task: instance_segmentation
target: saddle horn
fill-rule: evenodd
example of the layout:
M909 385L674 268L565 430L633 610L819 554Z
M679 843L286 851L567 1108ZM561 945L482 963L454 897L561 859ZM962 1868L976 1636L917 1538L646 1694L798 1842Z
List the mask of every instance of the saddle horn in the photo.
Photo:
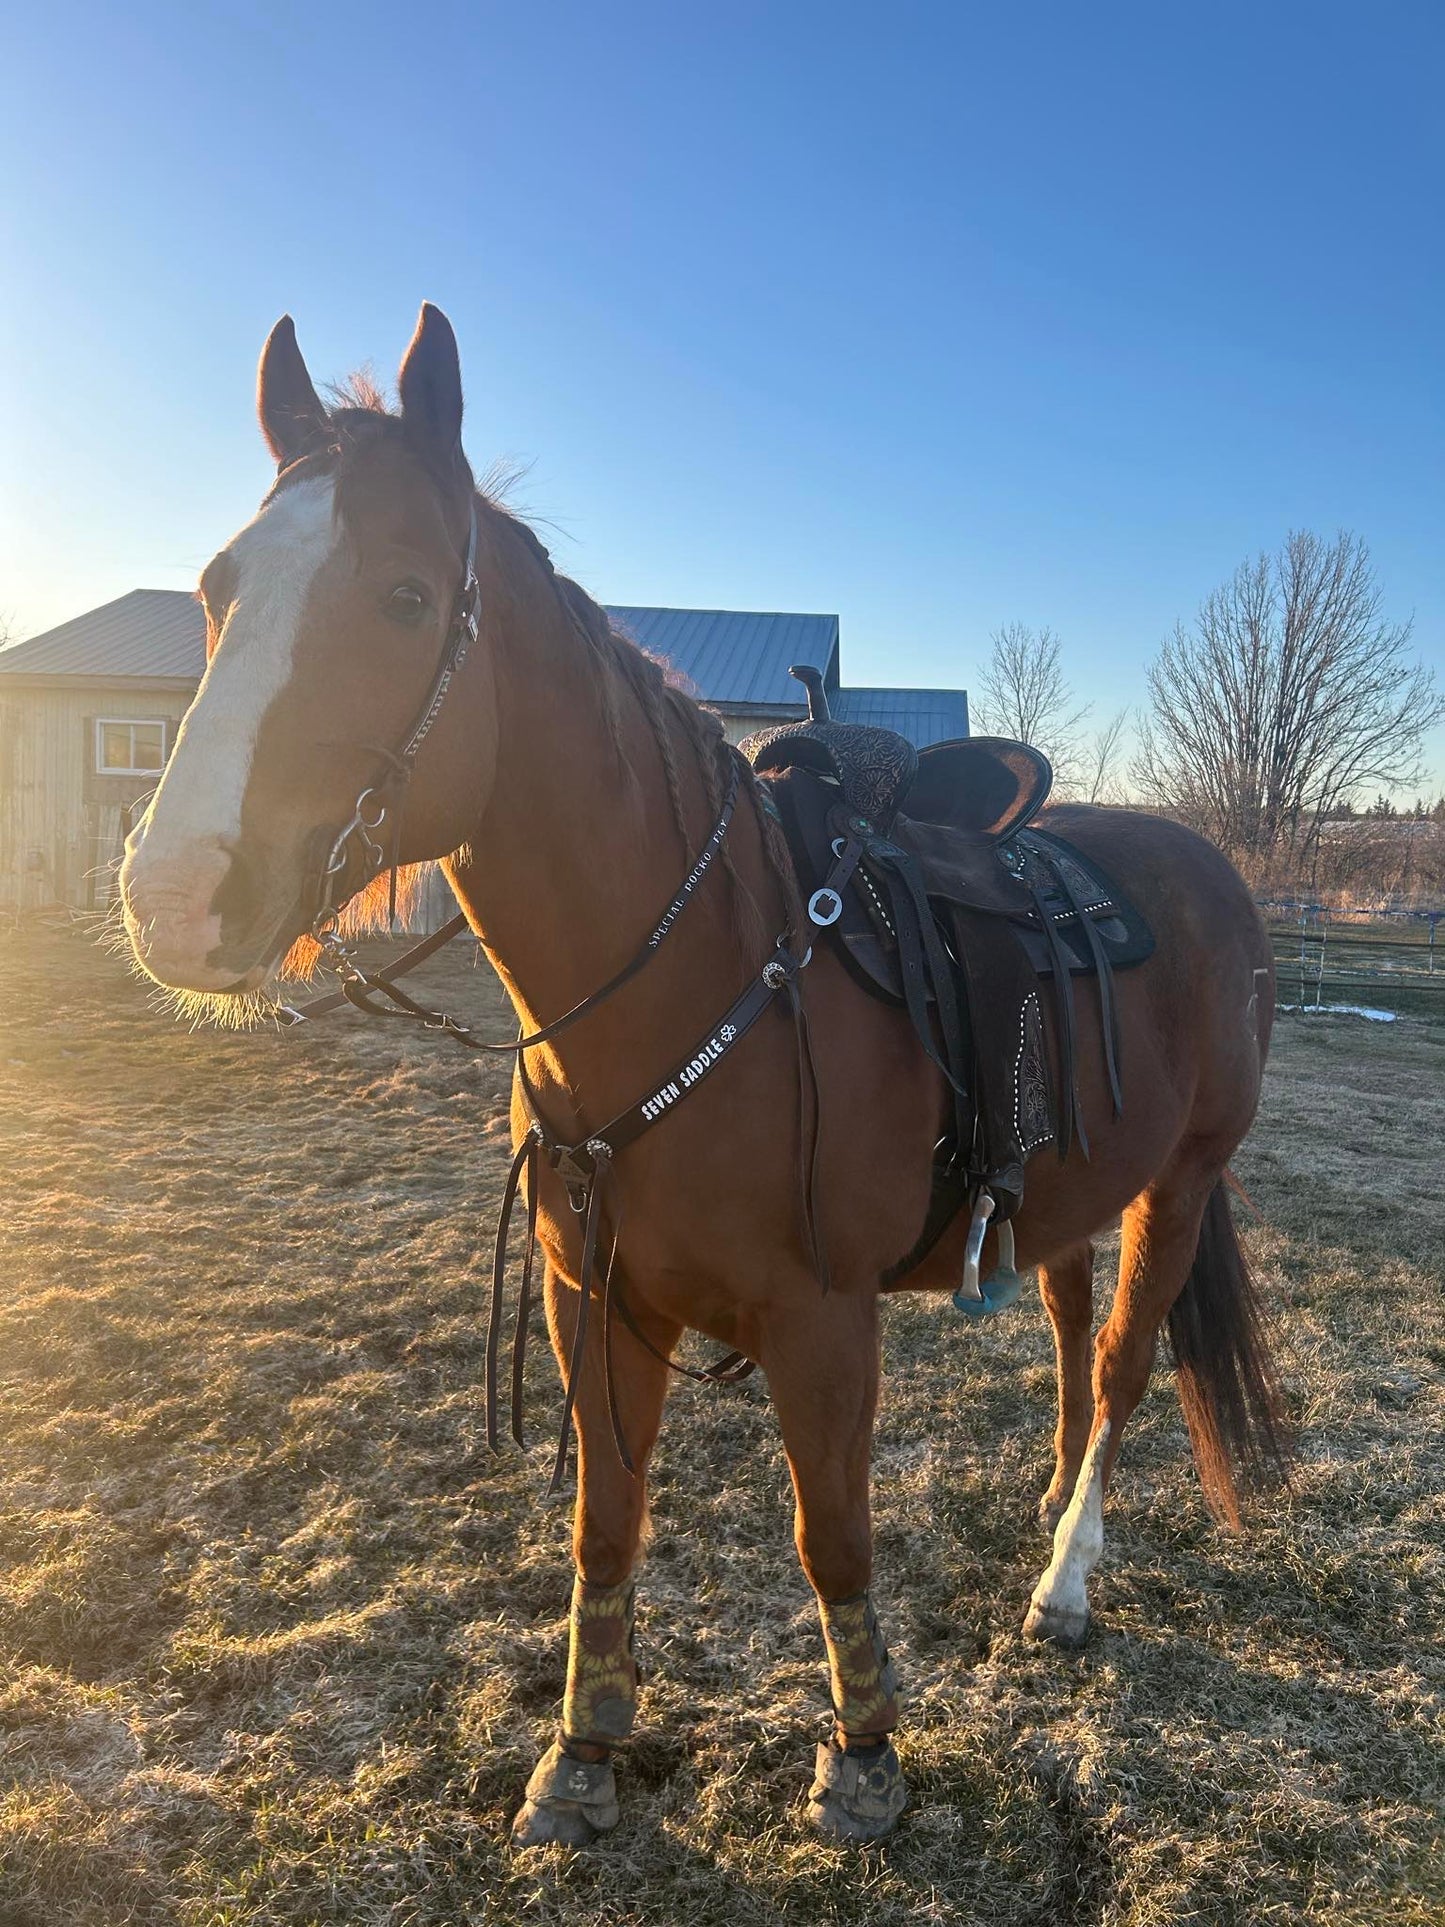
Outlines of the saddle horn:
M789 675L803 684L807 692L808 720L813 723L832 721L822 672L812 665L794 665L789 668Z

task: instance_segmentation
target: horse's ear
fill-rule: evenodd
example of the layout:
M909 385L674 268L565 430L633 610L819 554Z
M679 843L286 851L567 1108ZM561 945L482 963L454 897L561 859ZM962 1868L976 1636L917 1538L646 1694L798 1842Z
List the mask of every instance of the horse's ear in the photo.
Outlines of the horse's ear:
M261 431L279 467L285 467L323 442L329 433L327 411L315 392L296 340L294 323L288 314L276 323L262 352L258 373L257 402Z
M398 381L404 427L432 456L448 464L460 458L463 403L458 350L454 332L446 315L431 303L423 303L414 335L403 359Z

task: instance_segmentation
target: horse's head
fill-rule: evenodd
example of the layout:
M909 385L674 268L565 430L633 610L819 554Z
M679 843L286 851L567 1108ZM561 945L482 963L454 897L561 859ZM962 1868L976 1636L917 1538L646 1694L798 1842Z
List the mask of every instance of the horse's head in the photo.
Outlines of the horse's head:
M328 884L327 862L363 791L373 784L396 806L396 762L446 656L472 528L474 484L461 447L462 394L455 337L444 315L426 305L399 374L400 413L361 403L324 407L310 380L289 317L277 324L261 357L258 398L261 427L280 471L255 518L208 563L199 583L208 622L208 667L150 807L129 841L120 881L126 931L140 963L162 984L187 992L238 993L256 990L329 902L337 906L370 879L379 857L356 835L337 853L338 871ZM454 697L432 730L405 811L408 862L443 855L463 839L490 787L495 752L490 702L467 702L465 784L438 780L462 738ZM473 649L459 675L472 681L490 674L483 650ZM390 820L374 833L389 855Z

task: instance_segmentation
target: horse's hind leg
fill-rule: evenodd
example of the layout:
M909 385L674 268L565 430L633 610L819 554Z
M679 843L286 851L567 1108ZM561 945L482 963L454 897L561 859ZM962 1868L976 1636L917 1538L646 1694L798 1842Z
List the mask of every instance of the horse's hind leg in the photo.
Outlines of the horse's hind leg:
M631 1475L620 1460L611 1427L603 1362L600 1308L594 1304L575 1407L579 1467L573 1541L576 1574L571 1605L567 1682L558 1737L536 1766L511 1831L514 1845L587 1844L619 1820L611 1751L632 1732L638 1675L633 1655L633 1569L646 1513L646 1469L657 1435L667 1388L668 1369L619 1324L614 1334L614 1378L621 1428L637 1472ZM565 1377L579 1303L577 1291L561 1284L549 1268L545 1287L549 1329ZM681 1329L654 1319L637 1305L635 1315L660 1353L669 1354Z
M834 1840L874 1841L891 1832L908 1798L891 1736L897 1722L896 1682L869 1595L872 1560L869 1467L878 1382L878 1334L874 1295L836 1290L824 1301L811 1285L800 1311L770 1319L762 1357L795 1488L795 1537L802 1566L817 1595L828 1656L835 1726L831 1740L818 1747L808 1812L809 1822Z
M1039 1506L1040 1520L1050 1532L1056 1530L1076 1484L1090 1434L1094 1409L1090 1375L1093 1302L1094 1246L1086 1240L1039 1268L1039 1291L1053 1328L1057 1366L1058 1414L1055 1441L1055 1466L1052 1481Z
M1103 1501L1125 1425L1143 1395L1153 1363L1159 1331L1185 1284L1198 1246L1202 1213L1217 1173L1169 1173L1140 1195L1124 1214L1119 1282L1109 1318L1100 1331L1094 1349L1094 1413L1088 1441L1067 1505L1055 1528L1053 1557L1035 1589L1023 1631L1029 1636L1075 1647L1084 1641L1089 1623L1087 1584L1103 1548Z

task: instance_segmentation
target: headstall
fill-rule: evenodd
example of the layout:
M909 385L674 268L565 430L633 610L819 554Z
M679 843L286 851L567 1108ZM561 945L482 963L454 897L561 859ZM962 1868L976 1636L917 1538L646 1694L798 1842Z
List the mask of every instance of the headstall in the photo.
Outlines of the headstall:
M475 568L478 529L474 496L470 503L468 532L461 583L455 595L443 649L428 694L400 750L380 750L387 767L356 798L351 817L334 838L321 875L318 903L310 933L335 965L355 962L336 928L339 883L350 862L353 843L357 846L369 881L391 857L390 924L395 927L396 886L402 808L419 752L437 719L456 675L478 637L480 620L480 590ZM379 839L384 831L388 835L389 849Z

